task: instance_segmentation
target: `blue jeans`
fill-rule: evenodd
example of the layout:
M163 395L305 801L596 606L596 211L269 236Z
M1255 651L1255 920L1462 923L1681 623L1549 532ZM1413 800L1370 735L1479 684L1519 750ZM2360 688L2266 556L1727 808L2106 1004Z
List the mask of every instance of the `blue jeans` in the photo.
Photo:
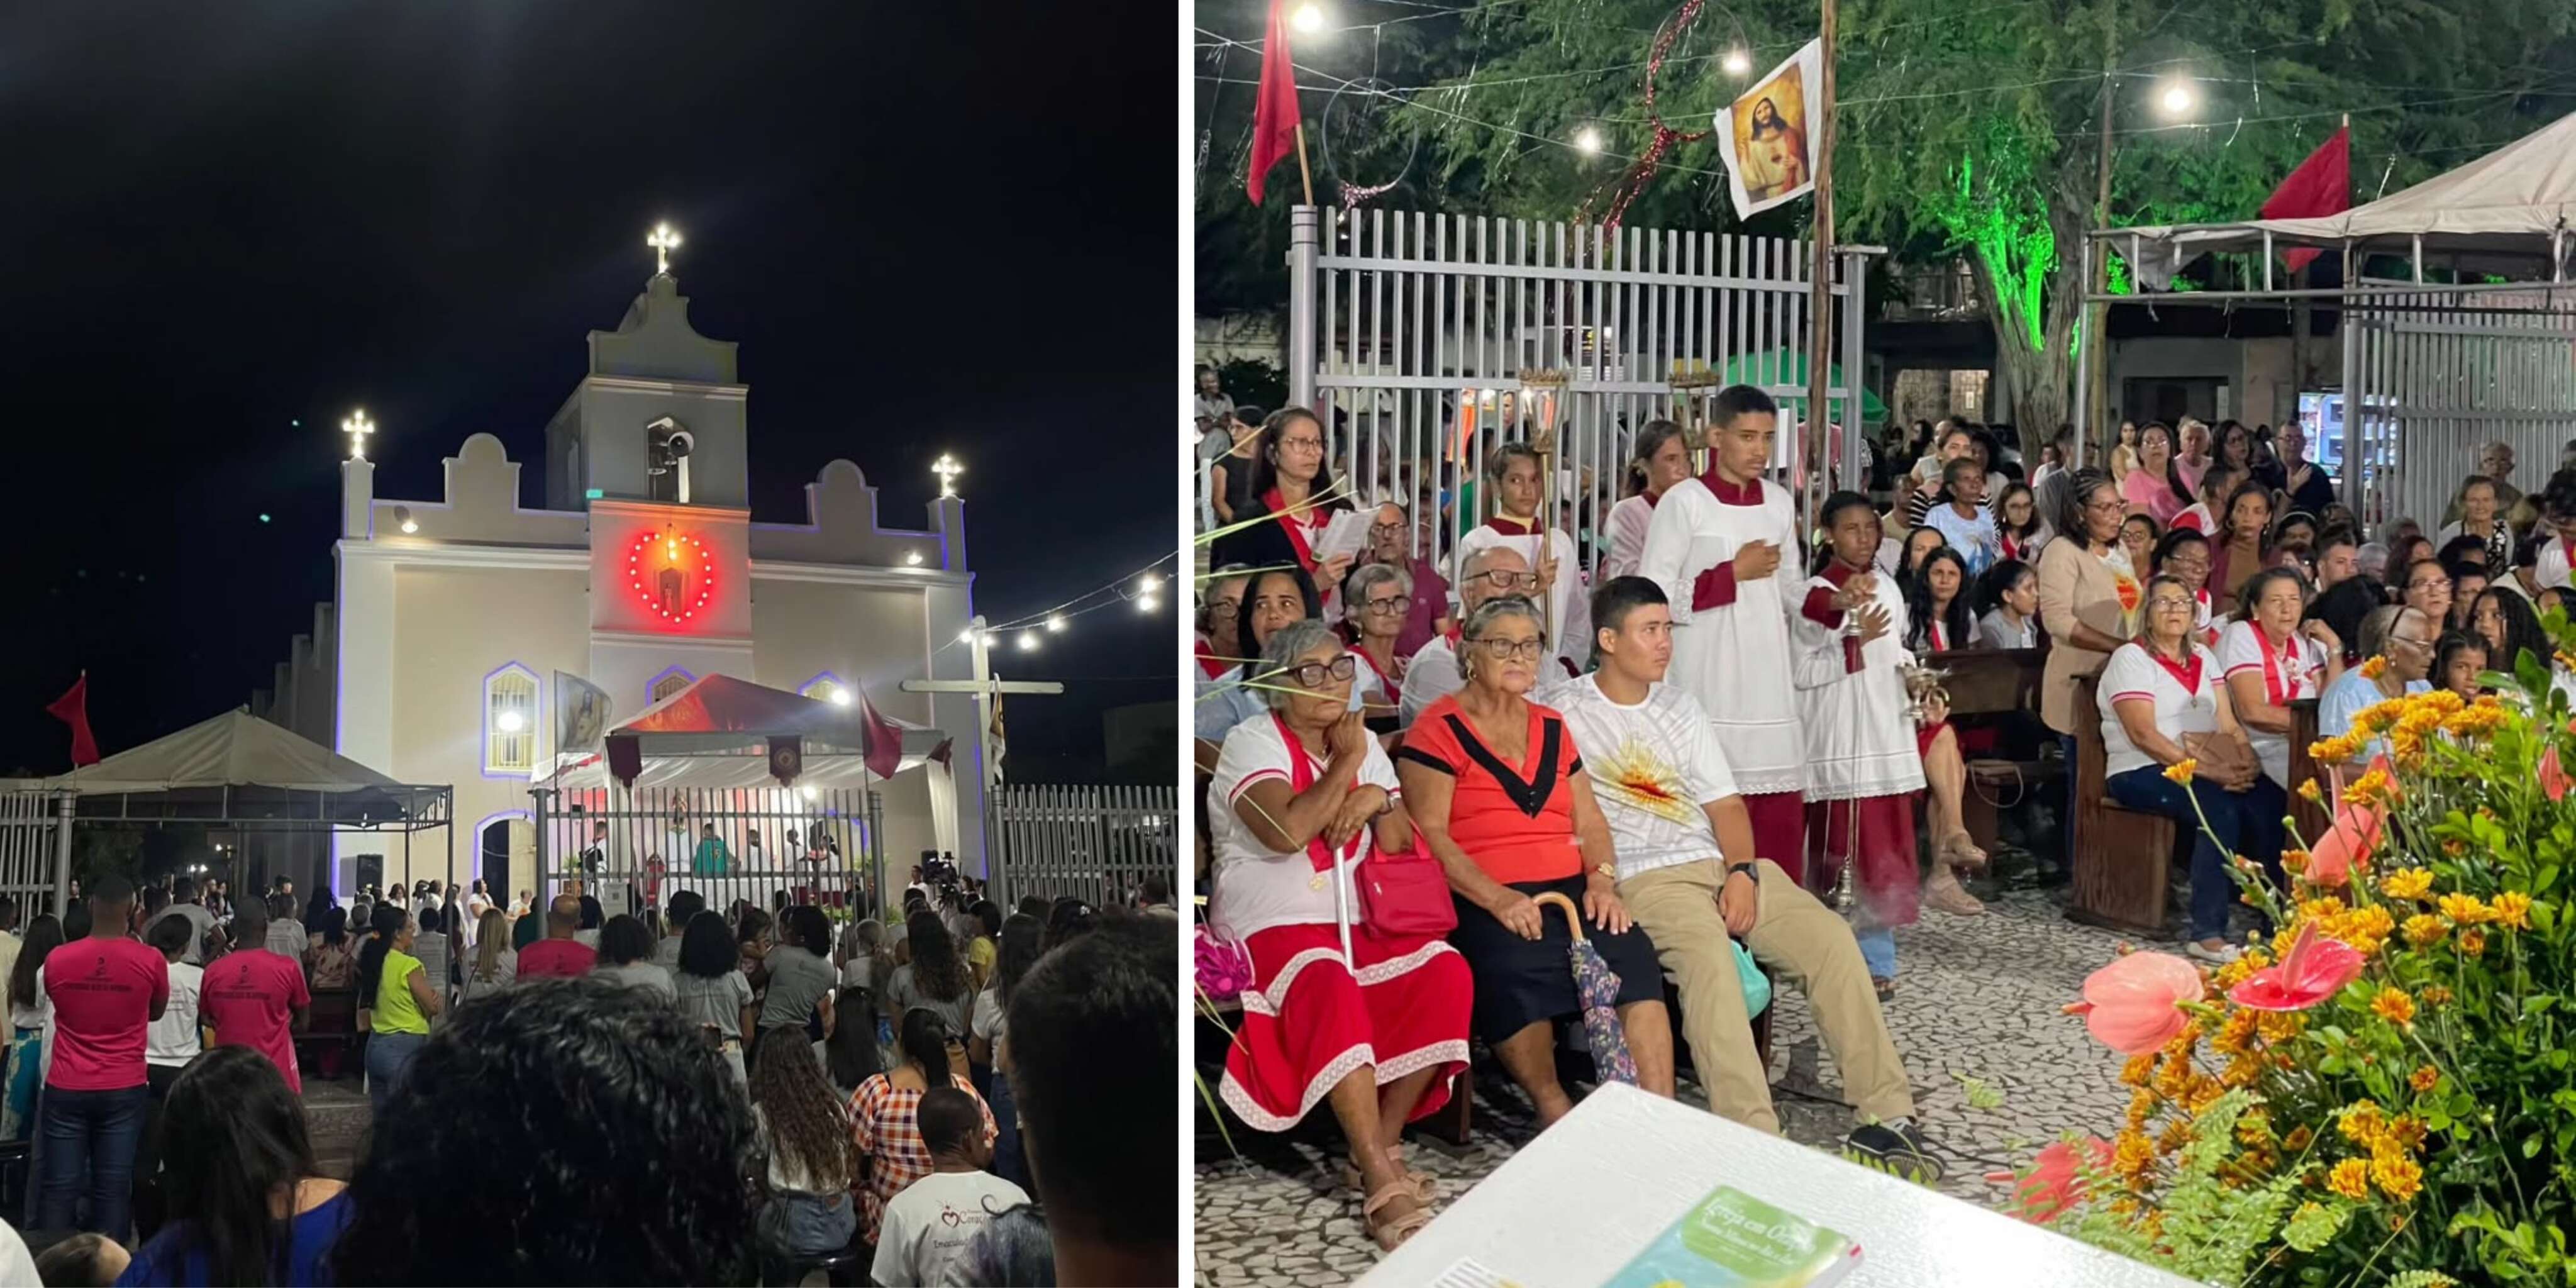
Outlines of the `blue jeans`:
M1891 929L1882 927L1874 929L1855 929L1855 937L1870 975L1877 979L1892 979L1896 977L1896 948Z
M407 1077L410 1064L428 1038L424 1035L403 1033L374 1033L368 1040L365 1059L370 1103L376 1121L381 1122L387 1105Z
M2277 889L2287 887L2280 861L2286 795L2277 784L2259 774L2253 787L2243 793L2229 792L2205 780L2195 780L2188 790L2164 777L2163 767L2152 765L2108 776L2104 782L2110 799L2127 809L2166 815L2194 837L2190 884L2189 938L2198 940L2226 938L2236 888L2227 872L2224 850L2259 862Z
M47 1086L43 1098L39 1129L43 1140L38 1225L45 1230L75 1229L76 1207L85 1193L91 1222L86 1228L123 1242L128 1237L133 1170L146 1116L148 1087L139 1085L110 1091L77 1091Z
M992 1074L988 1106L994 1118L997 1131L992 1157L987 1171L1026 1190L1033 1184L1024 1156L1015 1102L1008 1076L997 1069Z

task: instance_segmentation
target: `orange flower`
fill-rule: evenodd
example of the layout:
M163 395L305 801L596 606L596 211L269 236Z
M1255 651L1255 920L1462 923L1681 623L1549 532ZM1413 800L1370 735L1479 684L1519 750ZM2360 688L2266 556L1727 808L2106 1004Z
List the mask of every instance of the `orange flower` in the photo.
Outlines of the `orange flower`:
M2435 915L2418 913L2407 918L2403 927L2403 933L2410 944L2419 949L2438 941L2447 933L2449 923Z
M2297 793L2312 805L2322 806L2324 802L2323 792L2317 781L2312 778L2301 782Z
M2529 915L2533 900L2528 894L2518 891L2504 891L2497 895L2490 906L2491 917L2497 924L2518 930L2529 929Z
M2387 659L2383 656L2375 655L2361 663L2359 670L2365 678L2376 680L2384 673L2388 665Z
M2374 1013L2391 1022L2402 1025L2410 1024L2415 1014L2415 1004L2404 991L2392 986L2384 986L2371 1002ZM2463 949L2467 948L2464 935Z
M2409 1077L2409 1086L2419 1094L2430 1093L2438 1083L2439 1073L2433 1066L2426 1065L2418 1067Z
M2434 877L2428 868L2408 867L2389 872L2380 882L2381 892L2389 898L2399 900L2420 900L2429 893Z
M2196 759L2187 757L2164 770L2163 776L2178 785L2189 786L2193 780L2196 769Z
M2462 891L2442 895L2437 901L2437 906L2442 914L2461 926L2473 926L2489 920L2494 914L2475 896Z
M2486 945L2486 938L2484 930L2471 928L2462 932L2457 941L2460 952L2467 956L2481 956Z
M2331 1190L2348 1199L2359 1200L2367 1197L2369 1190L2369 1164L2360 1158L2348 1158L2336 1163L2329 1173L2327 1183Z

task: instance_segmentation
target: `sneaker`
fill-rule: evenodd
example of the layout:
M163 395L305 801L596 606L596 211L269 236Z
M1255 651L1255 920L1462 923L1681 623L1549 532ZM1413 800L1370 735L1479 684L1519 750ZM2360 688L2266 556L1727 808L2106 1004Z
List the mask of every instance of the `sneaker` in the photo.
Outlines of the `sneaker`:
M1943 1179L1946 1170L1931 1150L1931 1145L1918 1126L1908 1119L1889 1124L1867 1124L1853 1130L1844 1141L1844 1153L1918 1184L1936 1184Z
M2216 949L2209 948L2201 940L2187 941L2185 948L2186 955L2199 961L2222 966L2236 961L2242 954L2242 949L2233 943L2223 943Z

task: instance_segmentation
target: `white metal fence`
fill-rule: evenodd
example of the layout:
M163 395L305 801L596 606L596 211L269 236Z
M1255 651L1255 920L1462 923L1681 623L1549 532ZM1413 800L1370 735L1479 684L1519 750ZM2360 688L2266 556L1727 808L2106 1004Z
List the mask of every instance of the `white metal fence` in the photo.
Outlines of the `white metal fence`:
M1457 503L1491 448L1532 437L1546 419L1558 430L1560 523L1577 541L1592 572L1609 553L1602 526L1624 487L1635 432L1652 418L1676 418L1678 363L1757 384L1782 403L1779 470L1804 478L1795 426L1805 415L1808 340L1815 325L1835 325L1838 374L1851 381L1861 375L1866 247L1839 253L1831 319L1811 316L1813 246L1776 238L1375 210L1297 207L1291 217L1289 355L1290 403L1315 409L1331 431L1327 470L1366 502L1436 500L1448 513L1432 539L1431 556L1453 573L1457 538L1486 517ZM1829 392L1832 414L1843 430L1838 463L1847 486L1860 472L1861 417L1841 414L1854 393L1839 382ZM1524 390L1521 372L1562 371L1568 383L1557 397ZM1707 399L1715 386L1682 395Z
M696 890L717 911L739 900L770 910L781 893L793 902L878 914L872 893L883 888L873 840L880 819L874 794L855 789L771 788L749 789L535 790L539 901L564 892L571 881L581 880L612 909L621 904L638 914L662 906L680 889Z
M2483 444L2499 440L2512 445L2517 459L2516 486L2537 491L2576 432L2576 292L2566 287L2466 294L2434 287L2422 291L2375 297L2359 310L2355 339L2345 352L2359 361L2344 387L2358 390L2362 418L2364 518L2373 522L2402 515L2435 530L2464 478L2479 471ZM2367 280L2369 286L2394 289L2408 283Z
M992 886L996 902L1005 907L1031 895L1052 899L1071 896L1102 906L1123 902L1149 874L1160 874L1170 888L1178 888L1177 793L1173 787L1006 785L994 789L991 808Z
M62 824L58 815L59 800L53 793L40 791L0 791L0 894L13 900L19 912L21 934L27 921L42 912L55 911L60 850L57 829Z

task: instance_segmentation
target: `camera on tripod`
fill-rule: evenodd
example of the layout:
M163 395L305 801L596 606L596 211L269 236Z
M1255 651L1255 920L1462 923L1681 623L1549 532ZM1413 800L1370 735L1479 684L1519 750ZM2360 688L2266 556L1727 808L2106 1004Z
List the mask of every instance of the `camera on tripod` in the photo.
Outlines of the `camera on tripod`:
M955 860L941 857L935 850L922 852L921 862L922 882L933 893L935 902L944 905L962 900L963 889Z

